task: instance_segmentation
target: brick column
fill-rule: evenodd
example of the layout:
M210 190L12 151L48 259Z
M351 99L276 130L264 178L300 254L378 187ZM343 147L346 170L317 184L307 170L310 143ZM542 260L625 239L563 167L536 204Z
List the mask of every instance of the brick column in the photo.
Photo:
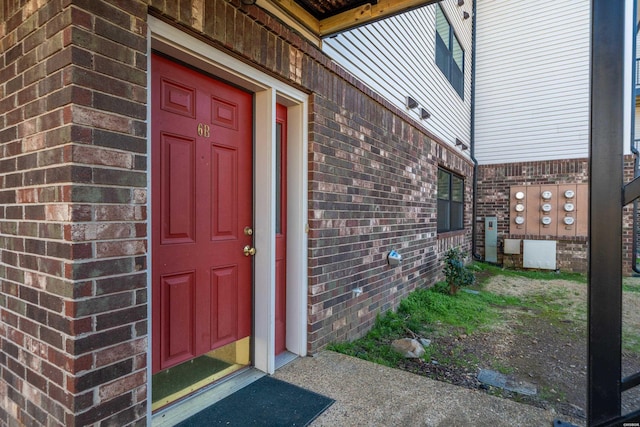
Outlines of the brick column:
M112 425L144 424L146 420L147 281L146 142L146 64L146 1L60 0L8 0L0 9L0 154L0 424L71 426L106 422Z

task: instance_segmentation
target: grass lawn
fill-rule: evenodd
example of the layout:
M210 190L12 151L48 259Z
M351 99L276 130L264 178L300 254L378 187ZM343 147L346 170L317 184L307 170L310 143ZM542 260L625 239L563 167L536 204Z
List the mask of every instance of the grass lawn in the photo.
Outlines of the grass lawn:
M401 302L396 312L390 312L378 317L372 330L363 338L350 342L334 343L329 346L331 350L361 358L388 366L395 366L402 357L391 348L390 344L393 340L413 335L424 337L430 337L446 334L471 334L478 329L487 330L503 321L502 309L506 308L535 310L540 311L549 318L560 318L567 315L562 305L557 303L559 296L557 292L544 295L529 296L524 298L497 294L483 290L484 284L489 277L500 275L507 277L520 277L536 280L567 280L586 284L586 276L574 273L561 273L541 271L529 271L507 270L489 264L475 263L472 267L478 278L477 284L468 289L479 291L475 294L461 290L455 295L449 295L446 283L440 282L428 289L418 289ZM424 359L428 361L432 358L445 359L438 353L437 346L428 347ZM640 292L640 286L632 288L634 292Z
M475 380L479 369L490 369L536 383L539 391L537 398L522 401L544 407L552 406L560 412L580 418L585 405L586 375L586 308L587 280L585 275L569 273L506 270L492 265L477 263L471 266L478 280L469 293L462 289L455 295L449 295L447 284L439 283L428 289L417 289L401 302L397 310L377 317L374 328L365 336L352 342L333 343L329 349L388 366L403 369L433 378L472 388L484 388ZM631 369L640 368L640 309L640 279L625 279L623 303L625 366ZM406 337L425 338L432 341L425 349L426 353L420 360L405 359L390 347L393 340ZM522 396L494 393L517 400Z

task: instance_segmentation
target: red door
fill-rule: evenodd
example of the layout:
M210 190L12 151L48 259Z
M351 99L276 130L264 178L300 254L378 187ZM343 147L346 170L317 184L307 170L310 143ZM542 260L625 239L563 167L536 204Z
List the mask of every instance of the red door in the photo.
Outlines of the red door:
M252 95L159 56L152 55L152 66L152 285L153 373L201 355L218 347L251 335L251 319L252 260L242 252L246 245L252 246L251 236L244 234L244 228L252 226Z
M276 329L275 334L275 354L278 355L286 350L286 225L287 195L286 191L287 183L286 177L287 161L286 155L287 151L286 137L287 133L287 110L285 106L277 104L276 109L276 223L276 277L275 320Z

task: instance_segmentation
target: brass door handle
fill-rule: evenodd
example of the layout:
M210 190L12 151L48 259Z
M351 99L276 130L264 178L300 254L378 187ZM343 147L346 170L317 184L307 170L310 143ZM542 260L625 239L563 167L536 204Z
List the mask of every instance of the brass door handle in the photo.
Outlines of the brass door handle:
M249 256L253 256L256 254L256 250L255 248L250 246L251 245L246 245L243 249L244 255L248 257Z

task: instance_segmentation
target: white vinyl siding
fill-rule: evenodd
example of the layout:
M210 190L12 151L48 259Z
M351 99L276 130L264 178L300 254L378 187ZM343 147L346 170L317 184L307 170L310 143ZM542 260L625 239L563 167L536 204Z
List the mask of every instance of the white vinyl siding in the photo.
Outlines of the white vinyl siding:
M640 140L640 106L636 105L635 110L634 131L634 140L636 141ZM636 144L639 149L640 149L640 144Z
M357 28L323 40L323 50L333 59L379 94L420 122L426 129L445 142L455 145L455 140L459 139L468 145L470 141L471 23L472 19L462 20L463 10L471 14L472 1L466 1L463 7L457 6L457 1L446 0L440 3L464 51L464 100L460 97L435 63L435 15L438 4L433 4ZM428 120L420 120L419 109L405 110L406 96L411 96L432 115Z
M633 137L634 141L640 140L640 106L638 100L638 94L636 82L640 81L640 68L639 70L637 59L640 58L640 31L635 34L636 51L633 58L633 62L635 69L635 81L633 82L634 88L635 111L634 122L634 132ZM640 144L636 144L636 148L640 148Z
M475 153L479 163L486 164L576 158L588 157L589 118L590 0L559 1L545 0L530 2L507 0L478 1L477 8L475 130Z

